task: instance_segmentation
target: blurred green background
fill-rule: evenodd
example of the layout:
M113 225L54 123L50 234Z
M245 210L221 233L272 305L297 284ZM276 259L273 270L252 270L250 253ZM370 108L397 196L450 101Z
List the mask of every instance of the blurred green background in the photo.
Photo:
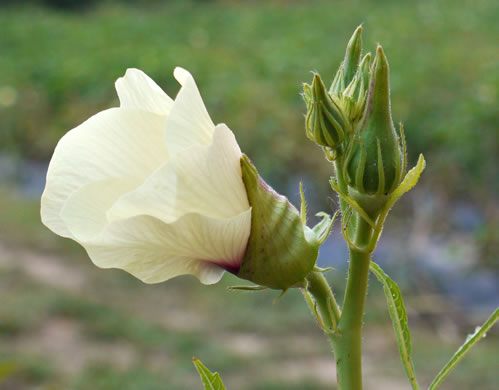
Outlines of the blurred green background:
M272 305L276 292L246 293L227 292L226 286L241 283L228 275L217 286L205 287L189 276L156 286L146 286L122 272L95 269L79 246L51 234L39 221L39 197L43 188L46 167L59 137L98 111L119 104L112 84L129 66L143 69L172 97L179 89L171 73L176 65L192 71L214 122L226 122L267 181L297 204L299 180L304 182L311 210L333 212L338 202L326 184L332 168L303 132L304 104L300 96L302 82L310 82L312 69L330 81L343 55L346 42L357 25L364 22L364 48L371 51L381 41L391 64L392 116L405 125L411 163L423 152L429 164L419 185L395 207L375 257L399 283L405 293L414 344L415 363L422 384L427 385L474 326L482 322L499 302L498 250L499 246L498 170L499 82L499 2L494 0L350 1L160 1L132 0L80 1L72 0L4 1L0 1L0 295L0 390L11 389L197 389L202 387L190 359L196 355L210 368L219 371L230 389L334 389L335 373L327 344L296 291ZM381 291L373 279L368 300L365 344L367 389L408 389ZM444 384L441 389L497 389L498 331L494 329ZM320 263L337 268L327 275L341 298L345 277L345 247L336 231L321 252Z

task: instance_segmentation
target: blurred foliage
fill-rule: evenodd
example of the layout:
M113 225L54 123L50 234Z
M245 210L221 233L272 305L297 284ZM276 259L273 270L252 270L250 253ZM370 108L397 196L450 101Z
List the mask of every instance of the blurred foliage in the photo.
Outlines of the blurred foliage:
M421 151L426 155L430 169L426 176L436 177L434 185L454 190L456 196L483 195L487 198L497 190L497 140L499 79L497 46L499 3L493 0L436 1L313 1L305 3L289 1L255 2L218 1L106 1L68 13L36 6L49 1L16 2L1 11L0 60L0 144L2 149L28 158L49 159L58 139L67 131L98 111L118 104L113 87L114 80L123 75L127 67L138 67L148 74L173 97L179 89L171 73L178 64L194 73L214 122L225 122L234 130L243 149L274 182L284 186L304 173L309 173L315 181L325 181L330 169L315 146L303 137L304 104L300 96L301 83L311 78L310 70L318 70L326 78L333 75L342 56L346 40L359 23L365 23L365 49L373 50L377 41L382 43L390 61L392 72L392 96L394 121L404 121L412 162ZM316 193L318 198L324 198L328 187L324 185ZM53 4L70 5L73 1L52 0Z

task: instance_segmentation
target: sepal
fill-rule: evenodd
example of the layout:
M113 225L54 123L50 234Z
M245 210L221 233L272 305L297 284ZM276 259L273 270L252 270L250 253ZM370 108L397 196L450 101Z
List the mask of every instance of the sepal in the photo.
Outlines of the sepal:
M239 270L236 275L259 285L282 290L302 285L306 276L312 271L318 255L320 240L325 232L322 228L322 235L318 237L314 231L305 225L306 215L300 214L287 198L275 192L259 175L256 169L247 156L243 154L241 161L242 174L252 212L251 231L246 250Z
M338 210L332 217L324 212L320 212L315 215L322 218L320 222L315 225L312 229L316 236L321 246L325 242L331 231L335 221L340 211Z

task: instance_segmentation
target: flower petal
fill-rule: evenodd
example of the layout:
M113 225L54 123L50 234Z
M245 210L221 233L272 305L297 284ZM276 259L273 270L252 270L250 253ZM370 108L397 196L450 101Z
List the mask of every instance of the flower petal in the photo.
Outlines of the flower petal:
M156 218L148 216L139 216L111 223L97 239L82 244L95 264L103 268L118 268L123 269L147 283L158 283L182 274L191 274L199 278L205 284L215 283L220 279L224 269L237 270L243 257L250 232L251 218L251 209L230 219L222 219L206 217L196 214L187 214L171 224L166 224Z
M135 188L142 183L133 180L121 179L108 179L88 183L73 193L67 200L62 208L60 215L66 226L69 230L75 240L82 242L88 241L99 235L108 223L106 212L121 195Z
M144 214L153 216L166 222L173 222L184 214L193 212L212 217L227 218L237 215L249 209L249 205L246 192L242 178L240 162L241 152L233 134L226 125L220 124L215 128L213 143L208 146L193 146L177 154L157 170L139 187L135 190L122 196L109 211L108 215L111 220L122 219Z
M168 153L163 141L163 133L165 117L140 110L115 108L98 113L76 128L68 132L58 143L48 169L46 186L41 201L41 215L43 223L60 236L71 237L70 232L61 218L60 213L65 202L71 194L90 182L113 178L124 178L141 183L156 169L168 159Z
M196 144L206 145L211 143L213 132L215 127L207 111L195 82L191 74L184 69L177 67L174 72L174 76L182 86L176 98L173 106L169 114L165 130L165 138L168 149L171 155Z
M120 101L121 108L135 108L140 109L161 115L167 115L170 111L173 105L173 101L152 79L139 69L127 69L124 76L119 78L116 82L115 85Z

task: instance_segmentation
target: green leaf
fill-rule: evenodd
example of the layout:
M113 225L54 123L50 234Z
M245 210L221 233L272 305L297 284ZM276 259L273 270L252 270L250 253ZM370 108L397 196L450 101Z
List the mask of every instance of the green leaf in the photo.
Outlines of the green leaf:
M217 372L213 373L208 370L198 358L192 358L193 362L201 377L205 390L226 390L226 389L221 379L219 374Z
M389 312L395 332L401 359L410 382L413 389L418 390L419 386L417 382L414 367L411 356L411 347L410 332L408 326L408 321L406 311L398 285L386 275L382 269L375 263L371 261L370 268L377 278L383 285L384 292L387 298L388 308Z
M455 367L460 361L471 349L476 343L486 336L486 332L496 323L499 318L499 308L494 311L494 312L489 318L481 327L477 327L474 333L467 336L465 343L459 348L449 361L439 373L430 385L428 390L436 390L440 386L443 381Z

